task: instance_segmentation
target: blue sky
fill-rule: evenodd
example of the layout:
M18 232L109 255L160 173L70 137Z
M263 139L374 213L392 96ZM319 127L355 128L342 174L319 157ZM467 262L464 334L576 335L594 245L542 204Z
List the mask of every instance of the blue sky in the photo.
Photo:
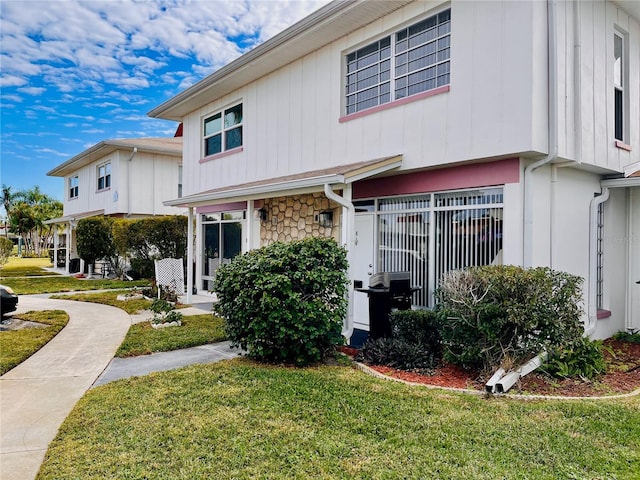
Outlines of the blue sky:
M45 176L49 170L95 144L105 139L173 136L177 123L147 118L147 112L253 47L276 34L326 3L322 0L176 0L162 1L140 0L0 0L0 182L15 191L39 186L44 192L61 200L63 196L63 179Z

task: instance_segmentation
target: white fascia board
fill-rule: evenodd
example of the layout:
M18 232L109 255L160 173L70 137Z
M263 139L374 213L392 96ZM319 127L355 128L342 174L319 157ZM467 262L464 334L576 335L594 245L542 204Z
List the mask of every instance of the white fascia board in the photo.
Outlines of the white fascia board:
M622 187L640 187L640 177L628 177L626 178L607 179L601 181L600 184L603 187L611 188Z
M321 189L325 183L334 184L345 184L344 175L325 175L310 178L252 186L214 192L193 195L163 202L164 206L193 206L221 200L227 200L231 201L237 199L249 200L253 198L263 198L271 195L275 193L285 195L292 195L306 189Z

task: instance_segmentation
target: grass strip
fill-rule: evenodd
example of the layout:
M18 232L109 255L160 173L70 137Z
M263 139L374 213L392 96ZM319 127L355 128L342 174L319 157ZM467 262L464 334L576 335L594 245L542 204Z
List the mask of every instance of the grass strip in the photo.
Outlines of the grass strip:
M6 264L0 267L0 278L30 276L57 275L59 274L47 271L42 268L47 267L51 267L52 265L48 258L29 258L9 257L9 258Z
M203 315L183 316L181 327L170 327L159 329L152 328L149 322L138 323L131 326L124 340L116 353L116 357L124 357L135 356L186 348L222 341L226 339L223 320L210 314L201 314Z
M31 294L65 292L108 289L120 289L141 286L149 286L148 280L131 281L127 281L104 279L78 279L73 277L61 276L59 277L51 277L41 278L37 277L27 278L3 278L2 283L9 286L18 294Z
M49 310L45 311L31 311L24 314L16 315L13 318L35 322L47 325L46 327L38 328L28 328L17 330L9 330L0 332L0 375L4 374L28 358L40 349L56 335L67 323L69 319L68 314L61 310Z
M242 359L197 366L119 381L91 390L75 407L49 448L38 479L170 478L175 480L200 478L269 479L383 479L404 478L479 479L636 478L640 467L640 411L638 399L599 401L522 401L510 399L490 399L403 385L369 377L351 368L337 366L300 369L263 366Z
M130 314L134 314L149 308L152 302L144 298L134 299L123 301L117 299L118 295L123 295L131 292L128 290L112 290L112 291L89 293L83 293L67 295L52 295L52 299L62 299L102 304L114 306L123 310Z

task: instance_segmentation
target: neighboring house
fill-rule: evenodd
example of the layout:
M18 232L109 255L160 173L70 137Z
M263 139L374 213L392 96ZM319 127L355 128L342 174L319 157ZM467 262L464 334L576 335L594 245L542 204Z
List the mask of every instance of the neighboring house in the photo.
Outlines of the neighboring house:
M411 271L413 283L424 287L412 298L416 307L432 307L439 278L450 269L494 263L549 267L584 277L585 325L589 333L602 338L620 330L640 328L640 224L640 178L624 175L626 167L640 162L640 3L601 1L437 2L397 0L332 2L151 111L149 116L184 122L184 196L164 203L187 208L196 219L195 275L198 291L208 291L218 265L239 253L277 240L287 241L312 235L332 236L347 246L352 284L367 286L369 275L379 271ZM352 290L345 336L368 331L367 295Z
M181 213L174 208L163 205L163 200L180 197L182 193L181 177L182 173L182 137L167 138L149 138L106 140L93 146L51 170L47 175L64 178L64 216L46 222L60 226L54 238L54 265L64 268L66 272L85 271L80 261L71 261L77 259L75 230L78 220L98 215L127 218L138 218L157 215L173 215Z

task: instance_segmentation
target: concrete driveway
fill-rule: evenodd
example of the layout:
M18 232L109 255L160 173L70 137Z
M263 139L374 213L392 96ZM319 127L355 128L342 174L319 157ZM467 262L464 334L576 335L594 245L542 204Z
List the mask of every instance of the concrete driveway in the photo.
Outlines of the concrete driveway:
M131 324L131 317L123 310L110 306L64 300L53 300L39 296L21 295L17 314L32 310L62 309L66 311L70 318L66 327L44 347L17 367L0 377L0 480L26 480L35 478L49 444L54 438L61 424L77 402L106 368L125 336Z

